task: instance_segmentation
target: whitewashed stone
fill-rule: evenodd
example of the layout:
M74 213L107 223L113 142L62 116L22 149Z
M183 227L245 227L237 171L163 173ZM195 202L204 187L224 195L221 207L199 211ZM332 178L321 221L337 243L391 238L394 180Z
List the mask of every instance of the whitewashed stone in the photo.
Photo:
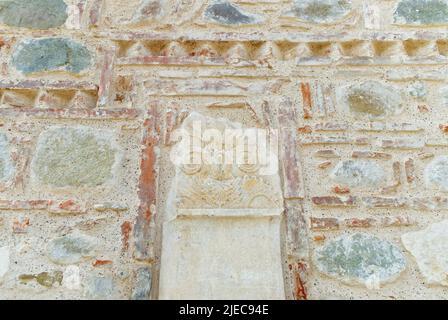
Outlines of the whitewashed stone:
M448 219L441 222L434 224L423 230L416 232L407 233L402 236L402 241L406 249L414 256L420 271L427 281L431 284L437 284L445 286L448 286Z
M10 258L10 251L8 247L1 247L0 250L0 282L2 279L8 271L9 270Z
M330 176L331 179L337 183L351 187L374 187L379 185L384 182L385 177L385 173L383 168L375 162L366 160L349 160L347 161L341 161L333 170Z
M283 207L280 179L277 171L269 175L262 175L259 165L219 164L209 160L195 164L176 166L176 174L169 196L163 231L159 295L159 299L285 299L282 267L280 226ZM200 122L203 130L214 129L223 134L226 129L241 128L241 124L232 123L227 120L209 118L193 112L184 122L182 128L188 133L187 137L203 146L207 155L219 150L206 143L206 139L192 129L194 123ZM179 155L192 152L182 142L175 146L175 154ZM230 150L226 149L216 153L221 156ZM272 161L278 162L278 156L274 153Z
M425 169L425 181L428 188L442 190L440 191L448 192L448 156L439 156L434 159Z
M78 266L72 265L70 266L69 266L64 270L62 284L64 287L70 290L79 290L80 288L81 282L80 273L80 269Z
M322 273L339 280L347 284L359 284L367 286L369 288L377 288L382 284L396 280L401 273L405 270L406 264L405 258L399 248L387 241L365 233L358 233L350 235L343 235L316 250L313 256L313 260L318 270Z

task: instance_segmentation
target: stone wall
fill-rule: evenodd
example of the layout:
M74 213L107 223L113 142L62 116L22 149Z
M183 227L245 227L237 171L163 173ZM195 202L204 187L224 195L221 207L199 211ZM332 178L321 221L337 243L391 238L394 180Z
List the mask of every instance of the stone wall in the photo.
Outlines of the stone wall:
M448 0L232 0L0 0L0 299L140 299L203 298L323 299L445 299L448 295L448 221L445 216L448 209L448 87L446 74L448 61ZM177 149L183 152L174 134L182 128L201 141L189 127L193 119L212 129L241 128L268 129L280 142L273 161L279 164L279 172L265 177L257 166L175 165L169 156Z

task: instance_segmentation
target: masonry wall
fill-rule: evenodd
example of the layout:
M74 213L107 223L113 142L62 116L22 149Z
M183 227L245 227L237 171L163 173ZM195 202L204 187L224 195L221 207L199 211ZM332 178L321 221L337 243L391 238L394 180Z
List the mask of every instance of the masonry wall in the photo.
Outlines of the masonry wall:
M0 3L0 299L152 299L178 297L227 298L229 278L247 281L235 298L338 299L445 299L448 295L448 221L445 216L448 209L448 87L446 81L448 57L448 0L302 0L167 1L147 0L5 0ZM267 182L250 168L240 168L242 173L225 179L208 171L193 188L187 183L197 168L176 169L169 156L176 144L172 133L197 116L208 123L279 131L278 174ZM181 268L198 268L207 274L218 259L224 266L207 279L200 279L203 291L194 291L201 275L191 272L191 281L181 288L165 279L178 276ZM250 290L263 287L263 270L255 270L258 260L269 256L257 265L275 270L265 279L272 291ZM189 233L179 245L166 245L169 232ZM254 263L247 262L235 250L240 238ZM238 198L241 182L253 181L255 187ZM180 229L166 227L175 218ZM171 194L188 198L178 202Z

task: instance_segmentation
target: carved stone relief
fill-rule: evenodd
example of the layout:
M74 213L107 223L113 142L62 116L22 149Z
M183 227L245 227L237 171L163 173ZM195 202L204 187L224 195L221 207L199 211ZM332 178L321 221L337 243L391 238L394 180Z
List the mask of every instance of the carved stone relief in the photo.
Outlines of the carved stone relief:
M214 119L193 112L184 122L182 128L182 140L175 146L172 154L180 157L195 154L200 158L199 162L193 160L186 164L179 161L176 165L176 173L170 192L163 230L159 299L281 299L285 298L282 269L280 233L283 205L279 174L266 171L266 166L279 161L275 152L268 157L268 161L261 164L252 163L245 154L245 161L241 164L235 156L233 164L224 159L233 151L236 157L239 151L236 143L232 144L224 143L231 133L235 133L236 141L240 141L242 126L224 119ZM216 139L208 139L211 131Z

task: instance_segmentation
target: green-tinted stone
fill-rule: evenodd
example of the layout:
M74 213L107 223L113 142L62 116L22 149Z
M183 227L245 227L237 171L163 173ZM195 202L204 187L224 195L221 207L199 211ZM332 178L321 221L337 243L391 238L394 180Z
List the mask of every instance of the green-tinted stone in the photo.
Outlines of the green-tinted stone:
M378 82L372 81L368 81L358 85L354 85L348 88L345 99L348 106L351 112L357 115L365 116L373 118L376 118L395 115L401 112L403 107L401 94L395 89Z
M9 149L7 138L4 134L0 134L0 182L2 183L6 183L11 180L14 174L14 165L13 165Z
M443 24L448 23L448 1L444 0L401 0L394 14L395 23L402 24L418 25Z
M54 128L42 133L39 138L37 151L33 163L33 172L39 183L59 187L77 187L88 186L92 187L101 185L105 183L113 176L112 172L116 159L116 151L112 146L110 141L114 137L107 131L100 130L98 131L85 127L79 127L77 128Z
M298 18L305 21L315 23L328 23L335 22L341 19L345 16L350 12L352 8L351 1L347 0L296 0L293 5L292 14Z
M98 243L96 238L92 237L79 233L73 233L52 240L49 244L47 248L47 252L50 259L55 263L64 265L71 264L75 264L81 262L85 258L90 257L93 255Z
M379 185L384 181L385 177L384 173L384 169L376 163L372 161L358 160L349 160L347 161L342 161L336 166L331 174L331 178L337 183L345 186L354 187L374 187Z
M35 275L27 274L23 274L19 276L19 280L23 283L27 283L31 281L36 280L39 284L48 288L54 287L52 286L57 283L61 286L63 278L63 273L60 271L50 272L43 272L39 274Z
M25 40L18 45L13 55L12 63L16 69L26 74L42 72L63 71L75 73L79 73L84 70L90 67L92 58L90 52L85 46L81 44L66 38L44 38L42 39L37 39Z
M18 277L18 279L23 283L27 283L34 280L36 277L35 275L27 274L23 274Z
M205 10L204 14L207 19L221 24L232 25L237 25L254 24L262 21L263 19L259 16L245 11L231 3L227 1L218 0L208 6Z
M40 285L51 288L57 282L60 286L62 283L63 278L63 274L61 271L57 271L52 273L45 272L41 273L36 276L36 280Z
M64 24L68 16L66 3L62 0L0 0L0 22L12 27L21 27L35 29L46 29L58 27Z
M387 241L378 238L374 236L362 233L350 235L344 235L328 243L324 246L316 250L313 258L317 268L321 272L329 276L340 280L345 283L350 284L379 285L393 280L399 276L406 266L405 258L399 248Z

